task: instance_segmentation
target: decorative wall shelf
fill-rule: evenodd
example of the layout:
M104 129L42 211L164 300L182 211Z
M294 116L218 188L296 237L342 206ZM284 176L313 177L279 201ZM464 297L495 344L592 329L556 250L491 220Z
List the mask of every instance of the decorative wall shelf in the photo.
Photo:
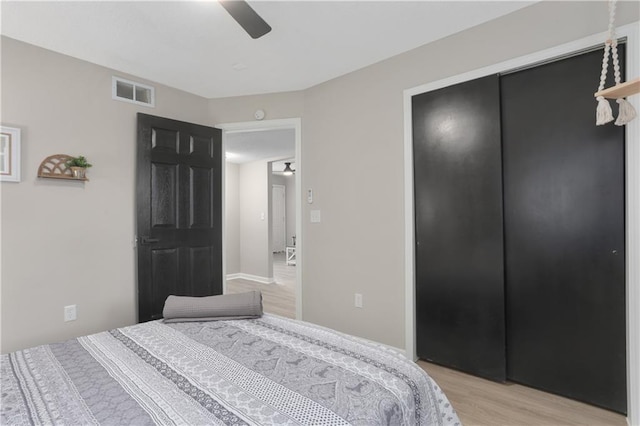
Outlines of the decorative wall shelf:
M616 85L607 89L602 90L595 93L594 96L597 97L602 96L606 98L615 99L627 97L636 94L640 93L640 78Z
M79 181L88 181L88 178L78 178L74 177L71 169L65 164L74 157L63 154L55 154L44 159L41 163L38 169L38 177L42 178L61 179Z

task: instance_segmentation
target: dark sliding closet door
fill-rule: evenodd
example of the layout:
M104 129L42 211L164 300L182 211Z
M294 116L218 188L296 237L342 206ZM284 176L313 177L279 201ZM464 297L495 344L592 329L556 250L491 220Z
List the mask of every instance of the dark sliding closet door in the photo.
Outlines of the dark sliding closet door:
M499 85L498 76L490 76L413 97L413 136L415 199L417 353L420 358L499 381L505 380L505 344L503 244Z
M625 306L625 267L624 128L612 125L595 126L595 102L592 95L597 85L603 51L596 51L501 77L504 172L505 240L507 296L507 368L508 379L620 412L626 413ZM613 100L614 113L618 108Z

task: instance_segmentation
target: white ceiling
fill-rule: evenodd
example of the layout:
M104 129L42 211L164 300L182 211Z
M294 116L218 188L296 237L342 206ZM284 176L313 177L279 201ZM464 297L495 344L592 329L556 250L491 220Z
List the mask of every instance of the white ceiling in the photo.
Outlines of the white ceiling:
M416 1L250 1L251 6L274 28L268 35L256 40L251 39L215 0L187 1L152 1L130 2L115 1L29 2L3 0L1 4L1 33L6 36L209 98L299 90L304 89L530 5L533 1Z
M226 161L239 164L263 159L294 161L295 155L295 130L291 129L279 129L275 130L252 131L242 132L227 132L225 136Z

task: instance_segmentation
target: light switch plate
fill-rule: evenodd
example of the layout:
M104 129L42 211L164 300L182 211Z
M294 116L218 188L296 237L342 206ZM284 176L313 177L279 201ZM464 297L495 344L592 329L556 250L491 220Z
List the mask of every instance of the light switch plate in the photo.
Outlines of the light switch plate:
M355 295L354 306L357 308L363 308L363 295L359 293L355 293Z
M310 219L311 223L320 223L321 221L321 214L320 210L311 210L310 213Z
M66 322L70 321L74 321L78 318L77 317L76 305L69 305L64 307L64 321Z

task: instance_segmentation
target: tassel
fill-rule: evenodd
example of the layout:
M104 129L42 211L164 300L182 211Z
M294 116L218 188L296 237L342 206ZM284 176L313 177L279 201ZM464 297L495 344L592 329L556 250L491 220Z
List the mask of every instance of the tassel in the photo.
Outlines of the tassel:
M598 103L596 114L596 125L603 125L613 120L613 116L611 107L608 101L602 96L597 97Z
M628 123L634 119L637 115L635 109L625 98L620 98L616 100L619 105L619 114L617 120L615 121L615 125L622 126Z

